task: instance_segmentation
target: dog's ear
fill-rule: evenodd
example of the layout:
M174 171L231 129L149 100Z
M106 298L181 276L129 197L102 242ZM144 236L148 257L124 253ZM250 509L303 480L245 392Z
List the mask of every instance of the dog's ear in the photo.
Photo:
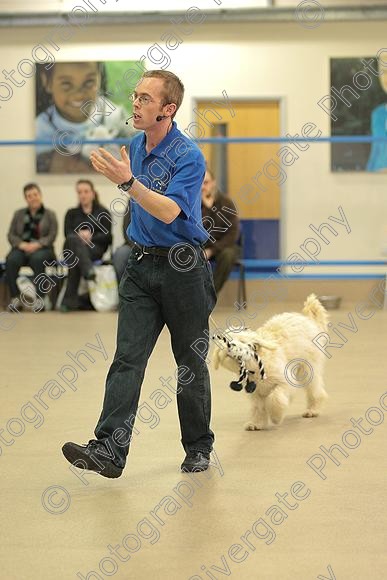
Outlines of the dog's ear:
M269 338L264 335L262 336L259 331L254 331L250 329L239 333L235 333L235 339L246 344L254 344L256 348L262 347L266 348L270 350L275 350L278 346L277 342L273 339Z
M261 348L259 347L265 348L269 350L274 350L278 347L278 343L276 341L265 338L260 337L256 337L253 342L257 349Z

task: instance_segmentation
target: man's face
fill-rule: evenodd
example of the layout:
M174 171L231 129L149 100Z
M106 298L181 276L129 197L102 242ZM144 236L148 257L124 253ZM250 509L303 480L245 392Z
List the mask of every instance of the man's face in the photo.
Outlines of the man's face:
M62 116L68 120L77 123L86 122L87 116L82 108L86 103L92 101L88 107L89 109L96 100L101 81L97 63L92 61L89 63L56 63L53 72L52 77L49 81L43 74L42 79L46 91L51 94L56 107Z
M204 179L202 186L202 199L207 198L213 197L215 195L217 187L215 179L211 177L210 172L206 171Z
M36 188L35 187L26 191L25 196L26 201L29 209L31 210L29 211L36 211L41 207L42 203L42 195L40 191Z
M144 130L150 129L157 125L156 117L163 114L164 95L163 94L164 83L163 79L155 78L143 78L136 87L134 94L135 99L133 105L133 125L135 129Z

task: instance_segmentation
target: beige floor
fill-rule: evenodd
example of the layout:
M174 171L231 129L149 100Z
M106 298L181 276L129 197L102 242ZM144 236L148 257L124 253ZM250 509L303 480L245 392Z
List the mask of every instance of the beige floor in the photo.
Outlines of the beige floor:
M348 450L339 467L327 458L323 479L305 463L312 455L322 453L319 447L342 443L342 434L351 428L350 419L362 417L370 407L380 407L379 398L386 390L387 351L386 347L387 311L379 311L368 321L357 320L358 333L345 332L349 339L342 349L332 350L333 357L327 362L326 381L330 397L324 413L319 419L302 419L303 393L299 392L282 427L265 432L245 432L242 427L249 410L248 395L232 392L228 386L231 376L225 371L212 372L213 389L213 418L218 466L192 480L177 470L183 455L180 445L175 401L159 411L159 424L153 428L140 422L123 477L110 481L92 473L82 479L71 472L59 449L66 440L88 441L101 406L105 373L114 350L116 314L87 313L63 315L55 313L16 315L14 329L0 332L2 360L0 429L5 429L9 418L20 419L7 424L15 434L12 445L5 430L1 433L1 580L60 580L82 578L193 580L230 577L240 580L386 579L386 479L387 467L386 420L367 435L361 435L361 445ZM148 367L141 400L155 406L149 395L161 385L159 377L172 376L175 368L169 347L169 335L163 332ZM54 381L63 366L68 378L75 365L66 353L86 348L96 362L82 358L86 371L78 369L77 391L68 388L57 400L43 394L40 405L34 398L45 385L55 397ZM333 322L348 322L348 311L354 312L355 304L346 303L346 308L332 313ZM24 406L30 401L42 412L44 424L33 423L33 408ZM232 310L219 309L214 314L221 325ZM84 345L98 345L98 334L109 357ZM275 310L271 307L262 312L252 325L258 325ZM261 522L256 529L265 539L246 534L260 517ZM131 553L122 547L115 555L111 554L125 539ZM240 543L242 534L251 547L230 546ZM286 494L287 508L275 494ZM298 502L289 495L293 483L304 482L292 488ZM371 412L371 420L378 422L377 411ZM15 435L24 425L25 433ZM163 501L156 514L150 514ZM193 495L183 502L182 495ZM22 406L25 419L21 424Z

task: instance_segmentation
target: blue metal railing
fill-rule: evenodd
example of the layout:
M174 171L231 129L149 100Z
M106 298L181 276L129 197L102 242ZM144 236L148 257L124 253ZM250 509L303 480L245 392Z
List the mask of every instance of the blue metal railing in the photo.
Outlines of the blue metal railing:
M347 279L385 279L386 273L382 271L370 273L344 273L340 272L334 273L326 273L322 272L316 273L305 273L301 272L293 273L288 272L281 274L281 267L295 266L299 267L304 266L334 266L338 267L367 266L387 267L387 259L375 260L328 260L315 262L313 261L287 261L264 259L243 259L242 261L245 268L245 275L246 279L263 279L271 277L277 278L296 279L328 279L332 280ZM239 279L239 274L236 268L231 274L231 279Z
M192 139L194 142L207 144L214 143L224 144L247 143L280 143L303 142L340 143L360 143L387 142L387 136L374 136L348 135L350 136L302 137L212 137ZM40 140L28 139L26 140L0 140L0 146L26 146L53 145L53 140ZM101 139L78 139L78 135L74 132L74 137L80 145L85 144L93 144L97 145L106 144L126 144L130 142L130 138ZM61 137L61 145L74 144L74 139Z

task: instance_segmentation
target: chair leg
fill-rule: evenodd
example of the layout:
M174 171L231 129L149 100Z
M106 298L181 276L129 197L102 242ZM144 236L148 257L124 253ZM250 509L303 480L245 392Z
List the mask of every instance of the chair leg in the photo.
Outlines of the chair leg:
M240 305L241 303L241 297L242 293L241 284L242 283L241 278L241 268L239 265L239 276L238 280L237 297L237 304Z
M243 294L243 301L246 305L246 309L247 307L247 293L245 277L245 268L243 264L242 284Z
M247 306L247 296L246 292L245 275L245 269L243 264L239 264L239 272L238 293L238 304L243 304L243 308L244 310Z
M6 310L11 300L10 292L4 276L3 275L0 279L0 310Z

